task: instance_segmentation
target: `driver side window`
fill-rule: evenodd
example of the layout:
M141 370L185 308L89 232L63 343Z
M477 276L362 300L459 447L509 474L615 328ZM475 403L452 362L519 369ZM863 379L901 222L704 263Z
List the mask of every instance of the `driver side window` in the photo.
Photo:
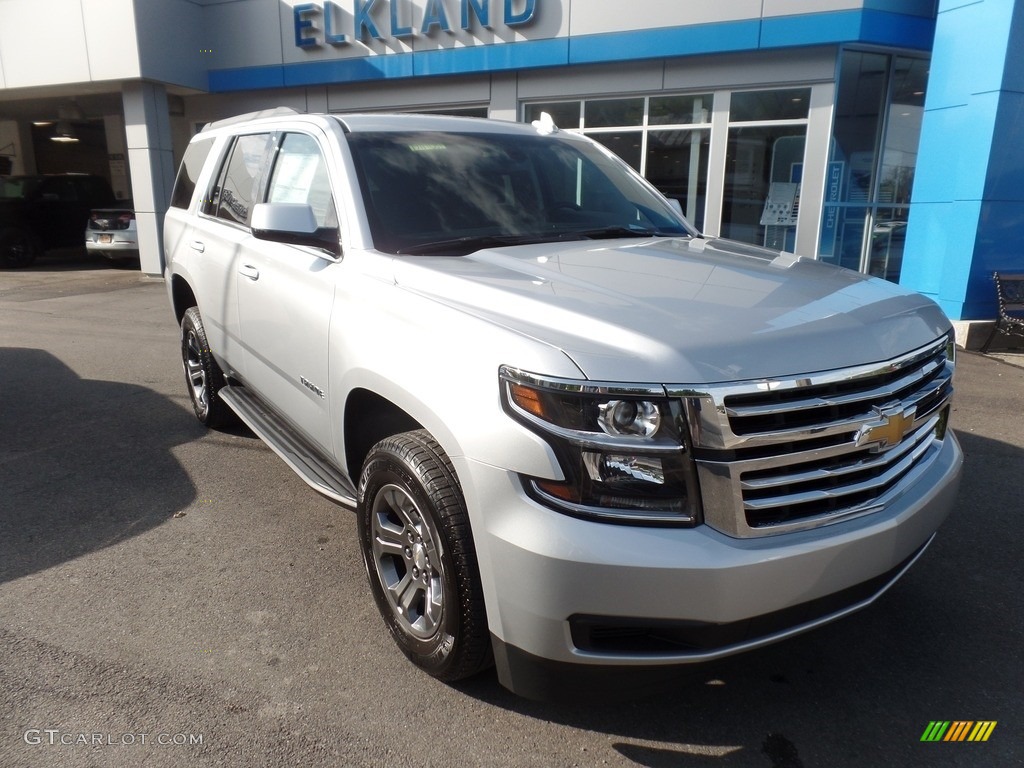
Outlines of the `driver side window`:
M311 136L298 133L287 133L283 138L273 169L267 195L267 203L297 203L311 205L319 229L337 229L339 225L326 163L318 144Z

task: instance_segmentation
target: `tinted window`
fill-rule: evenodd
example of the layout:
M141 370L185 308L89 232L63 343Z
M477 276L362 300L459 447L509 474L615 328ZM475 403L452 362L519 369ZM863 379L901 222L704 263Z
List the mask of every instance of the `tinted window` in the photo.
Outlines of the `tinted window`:
M320 228L337 228L338 221L326 164L319 146L313 138L304 134L290 133L285 135L276 159L269 186L267 202L310 204Z
M97 206L105 205L113 201L113 199L105 184L100 179L92 177L82 177L74 179L78 188L78 195L81 200L86 202L90 205Z
M553 136L424 132L420 133L356 133L349 136L376 249L394 253L425 253L424 247L463 238L467 249L482 237L511 237L520 242L587 238L594 229L665 234L688 234L663 199L616 161L588 142ZM470 252L454 244L450 253Z
M51 201L72 202L77 201L78 197L74 182L70 179L62 178L52 178L44 180L39 190L39 195L41 199Z
M192 142L187 148L177 175L170 203L172 207L187 209L194 193L198 178L213 145L213 139Z
M216 217L248 226L253 204L257 201L260 171L266 157L270 138L270 134L256 134L236 137L230 156L222 171L217 198Z

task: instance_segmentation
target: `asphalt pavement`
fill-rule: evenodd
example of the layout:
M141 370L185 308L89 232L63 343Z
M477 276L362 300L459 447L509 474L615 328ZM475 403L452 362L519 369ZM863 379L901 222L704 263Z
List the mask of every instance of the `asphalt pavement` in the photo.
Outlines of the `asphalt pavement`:
M450 687L415 670L397 650L377 615L358 555L353 514L310 491L266 446L242 428L208 433L193 418L184 385L174 324L162 281L76 257L43 259L33 270L0 270L0 767L127 766L595 766L803 768L1024 765L1024 602L1021 597L1024 519L1024 369L971 352L959 355L953 423L968 457L959 505L928 552L899 583L868 610L803 636L721 664L668 693L626 704L589 699L555 706L518 699L500 688L492 672ZM995 721L988 742L921 742L931 721Z

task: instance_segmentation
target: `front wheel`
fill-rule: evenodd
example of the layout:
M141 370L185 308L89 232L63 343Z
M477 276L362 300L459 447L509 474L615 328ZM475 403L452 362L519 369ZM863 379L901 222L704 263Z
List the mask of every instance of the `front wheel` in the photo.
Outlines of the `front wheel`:
M412 662L437 679L452 681L471 676L492 664L491 650L476 555L462 492L450 460L428 432L414 431L386 438L371 449L360 476L358 508L359 539L370 584L377 606L398 646Z
M181 355L190 399L196 416L200 422L209 427L215 428L227 423L231 416L230 408L221 400L218 393L225 383L224 376L210 350L201 316L197 307L190 307L184 314L181 324Z
M10 228L0 232L0 264L16 267L23 267L31 265L36 259L41 250L38 239L31 232L18 228Z

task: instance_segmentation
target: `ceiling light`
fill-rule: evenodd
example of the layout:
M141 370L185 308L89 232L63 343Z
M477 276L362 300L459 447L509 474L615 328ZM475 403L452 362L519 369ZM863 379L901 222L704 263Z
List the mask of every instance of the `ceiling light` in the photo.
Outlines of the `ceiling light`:
M57 122L54 135L50 137L52 141L63 143L74 143L79 141L75 133L73 126L70 121L62 120Z

